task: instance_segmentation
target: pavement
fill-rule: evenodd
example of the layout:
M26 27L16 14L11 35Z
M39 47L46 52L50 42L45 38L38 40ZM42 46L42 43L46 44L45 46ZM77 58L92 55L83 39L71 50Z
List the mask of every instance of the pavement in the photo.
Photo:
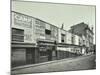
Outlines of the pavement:
M96 61L95 63L96 56L92 54L92 55L79 56L79 57L72 58L68 58L60 60L58 60L47 62L41 63L39 64L35 64L23 66L12 68L11 73L12 75L19 74L25 74L36 73L51 72L65 71L69 71L82 70L86 70L95 69L96 67Z

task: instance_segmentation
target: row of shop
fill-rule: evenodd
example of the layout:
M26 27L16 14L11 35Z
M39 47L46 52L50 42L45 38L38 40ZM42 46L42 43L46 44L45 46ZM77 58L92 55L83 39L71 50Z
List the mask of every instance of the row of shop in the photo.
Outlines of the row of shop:
M66 58L79 56L83 54L77 53L76 53L64 50L56 49L58 48L56 44L55 46L54 43L50 42L49 43L43 42L41 42L41 44L40 42L36 48L34 44L29 44L21 43L23 44L16 43L12 43L13 45L12 46L12 50L11 48L12 52L12 57L11 58L12 62L10 63L12 63L12 67L21 66L25 65L32 64L40 63L49 61L58 60ZM64 48L63 46L62 48Z
M90 47L90 43L89 43L90 41L92 46L93 42L93 39L89 41L84 35L79 35L81 36L72 33L63 29L63 28L56 27L56 26L39 19L28 15L13 11L12 12L12 21L11 25L12 29L11 30L12 34L11 49L11 63L12 67L20 66L30 64L34 64L44 62L55 60L63 59L66 58L79 56L87 53L87 49Z

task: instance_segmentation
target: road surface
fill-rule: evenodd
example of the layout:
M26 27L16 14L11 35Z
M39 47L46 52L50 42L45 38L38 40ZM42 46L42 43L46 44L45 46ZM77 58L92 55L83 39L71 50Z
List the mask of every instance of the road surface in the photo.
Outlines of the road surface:
M56 62L45 64L33 67L33 66L25 68L17 69L11 71L12 75L15 74L23 74L28 73L26 74L33 73L47 72L62 71L67 71L80 70L84 70L95 69L95 65L96 67L95 62L95 55L89 55L85 56L81 56L76 58L70 58L72 59L68 58L60 60L56 60Z

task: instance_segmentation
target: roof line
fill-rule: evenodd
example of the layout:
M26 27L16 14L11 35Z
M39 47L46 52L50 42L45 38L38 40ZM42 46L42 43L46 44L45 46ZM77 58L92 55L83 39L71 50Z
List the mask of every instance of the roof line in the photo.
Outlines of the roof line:
M56 27L60 29L62 28L56 26L53 24L47 22L38 18L25 14L19 12L13 11L10 12L14 12L20 14L31 17L32 18L37 19L46 23ZM67 30L63 29L61 30L63 30L67 32L69 32Z

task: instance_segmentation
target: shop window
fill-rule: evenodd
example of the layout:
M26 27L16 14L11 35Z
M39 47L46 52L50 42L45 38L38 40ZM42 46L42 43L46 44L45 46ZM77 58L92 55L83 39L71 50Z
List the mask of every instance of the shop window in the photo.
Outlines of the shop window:
M56 51L53 51L52 54L52 56L56 56Z
M15 41L24 42L24 30L13 28L12 29L12 41Z
M51 30L45 29L45 34L50 35L51 35Z
M47 52L46 49L42 48L40 48L40 56L47 56Z

